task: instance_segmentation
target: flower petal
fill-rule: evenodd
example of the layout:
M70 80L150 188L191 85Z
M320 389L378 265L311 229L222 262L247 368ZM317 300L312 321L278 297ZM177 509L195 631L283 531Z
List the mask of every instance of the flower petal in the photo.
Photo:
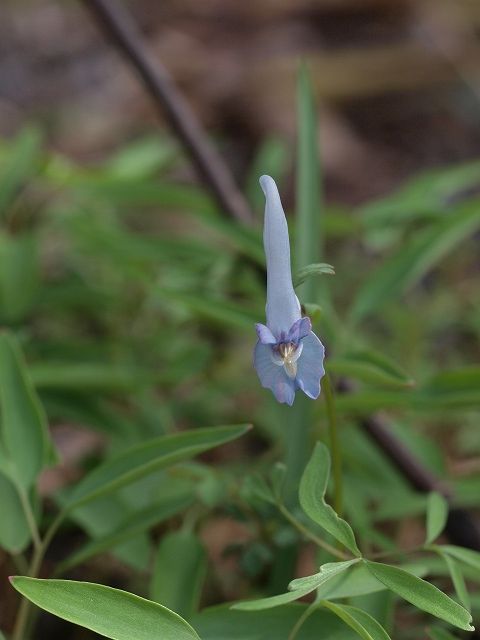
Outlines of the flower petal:
M323 367L324 351L324 347L316 335L312 332L302 340L303 349L300 357L297 362L297 374L296 381L300 389L308 396L314 400L320 395L320 381L325 372Z
M260 380L263 387L270 389L273 393L278 402L292 405L295 397L295 381L287 376L283 366L280 366L274 363L271 356L271 347L258 341L255 347L254 356L254 365Z
M266 345L270 344L272 345L277 343L277 340L268 327L260 323L256 323L256 329L257 335L261 343Z
M290 329L287 337L286 342L291 342L295 344L298 344L300 340L306 337L311 331L312 327L310 319L307 317L302 317L293 324Z
M266 198L264 226L264 246L267 264L267 300L266 309L267 325L273 333L278 338L282 331L286 334L295 322L301 317L300 306L292 284L290 257L290 249L287 223L276 184L270 176L261 176L260 183Z

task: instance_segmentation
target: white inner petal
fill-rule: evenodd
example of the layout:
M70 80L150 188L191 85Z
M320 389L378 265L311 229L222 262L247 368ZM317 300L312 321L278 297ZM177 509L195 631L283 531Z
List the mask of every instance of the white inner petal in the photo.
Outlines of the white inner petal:
M303 345L301 342L296 348L294 344L282 344L278 349L272 349L271 356L274 363L278 366L283 366L288 376L293 379L296 377L297 371L297 362L303 350Z

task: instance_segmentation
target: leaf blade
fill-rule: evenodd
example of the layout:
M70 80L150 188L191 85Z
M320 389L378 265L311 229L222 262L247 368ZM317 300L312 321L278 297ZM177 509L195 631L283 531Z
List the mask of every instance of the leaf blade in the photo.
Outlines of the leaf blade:
M322 601L322 606L328 609L334 613L358 634L364 640L390 640L390 637L385 630L374 618L364 611L355 607L333 603L326 601Z
M46 417L35 390L31 382L19 347L13 336L7 332L1 332L0 337L0 396L3 440L6 456L18 481L27 488L33 484L46 461L49 449L49 444Z
M470 631L474 630L471 624L472 618L469 612L463 607L454 601L436 587L429 583L399 568L375 562L366 561L366 566L372 574L392 591L415 606L459 628Z
M325 502L325 495L327 487L330 469L330 456L326 446L318 442L301 478L299 494L300 504L307 515L347 548L356 556L362 556L357 546L354 534L349 524L338 516L330 505Z
M164 436L133 446L99 466L84 478L76 487L65 506L67 512L79 506L120 488L169 465L195 456L209 449L230 441L244 434L250 428L249 424L232 426L205 428Z
M11 582L15 589L32 602L41 608L63 619L91 630L113 640L188 640L199 640L199 636L190 625L179 616L165 607L127 592L98 584L60 580L44 580L19 576L11 578Z
M444 528L448 517L448 504L444 497L437 492L431 492L428 497L427 504L426 533L426 544L430 544L440 535Z

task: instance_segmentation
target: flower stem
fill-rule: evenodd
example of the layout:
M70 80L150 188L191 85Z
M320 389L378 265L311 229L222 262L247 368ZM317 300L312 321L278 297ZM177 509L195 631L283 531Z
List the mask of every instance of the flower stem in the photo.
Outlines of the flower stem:
M329 374L327 371L322 379L321 384L325 399L330 445L330 449L332 460L332 467L334 483L334 508L337 514L341 516L343 509L343 492L341 447L339 441L336 409L333 388Z
M286 451L285 461L287 469L287 474L284 485L285 489L284 497L286 502L290 507L298 505L298 491L300 480L308 460L311 445L310 440L310 426L312 423L312 404L310 400L299 394L292 408L287 412L282 412L286 437L285 443Z

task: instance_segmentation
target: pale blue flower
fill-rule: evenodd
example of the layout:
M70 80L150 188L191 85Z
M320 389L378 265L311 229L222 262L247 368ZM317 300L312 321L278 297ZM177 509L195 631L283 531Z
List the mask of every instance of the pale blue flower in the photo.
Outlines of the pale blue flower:
M323 363L324 355L324 348L317 336L313 333L310 319L301 315L300 304L293 288L290 261L290 249L287 223L276 184L270 176L261 176L260 183L266 198L264 226L264 244L267 266L267 286L266 325L256 324L258 339L254 353L254 365L262 385L272 391L277 400L282 403L293 404L297 389L301 389L309 398L316 399L320 393L320 381L324 373Z

